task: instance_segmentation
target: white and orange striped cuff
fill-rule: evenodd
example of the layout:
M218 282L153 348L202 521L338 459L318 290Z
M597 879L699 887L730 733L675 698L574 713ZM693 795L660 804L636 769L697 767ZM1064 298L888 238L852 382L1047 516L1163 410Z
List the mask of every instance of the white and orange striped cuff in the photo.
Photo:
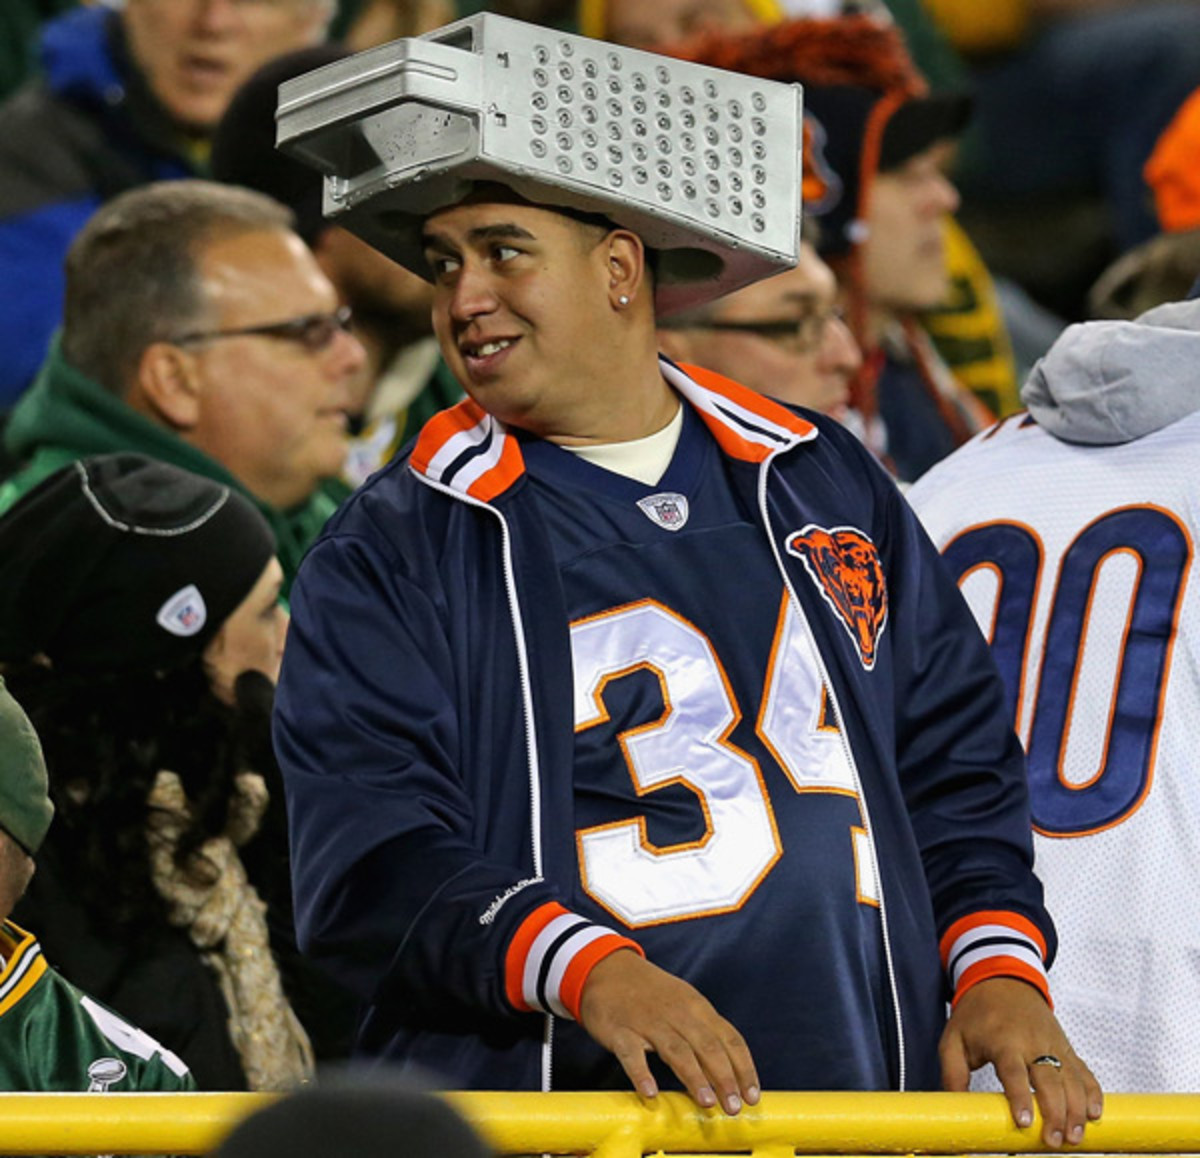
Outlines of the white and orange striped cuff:
M940 948L942 963L952 985L955 1005L967 990L979 982L994 977L1011 977L1025 981L1037 988L1052 1006L1045 964L1047 948L1044 936L1037 926L1020 914L1004 911L984 911L966 916L954 922L941 939Z
M521 1011L540 1010L576 1020L584 984L593 966L613 952L627 947L644 957L644 951L632 940L610 929L596 924L556 903L547 903L538 907L523 921L510 942L505 961L506 994L512 1006Z

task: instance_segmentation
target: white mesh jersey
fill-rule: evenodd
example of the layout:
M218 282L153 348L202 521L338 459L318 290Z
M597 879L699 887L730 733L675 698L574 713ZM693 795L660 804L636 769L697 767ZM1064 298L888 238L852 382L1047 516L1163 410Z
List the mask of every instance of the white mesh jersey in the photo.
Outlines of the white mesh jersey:
M1102 448L1059 442L1023 415L1014 416L977 438L925 476L908 496L953 570L1002 670L1027 752L1038 868L1061 942L1050 978L1058 1015L1074 1045L1108 1091L1200 1091L1200 658L1200 588L1195 548L1200 521L1200 412L1136 441Z

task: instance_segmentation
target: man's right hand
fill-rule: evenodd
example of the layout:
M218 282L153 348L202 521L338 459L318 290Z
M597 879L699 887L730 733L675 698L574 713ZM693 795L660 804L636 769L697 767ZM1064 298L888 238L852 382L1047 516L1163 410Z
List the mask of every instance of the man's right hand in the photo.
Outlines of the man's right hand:
M719 1103L729 1115L738 1113L743 1103L754 1105L759 1101L760 1086L749 1050L740 1033L692 986L625 948L607 956L593 967L582 990L579 1021L593 1038L617 1057L637 1091L648 1099L656 1096L659 1089L646 1060L647 1051L654 1051L668 1065L700 1107L709 1108Z

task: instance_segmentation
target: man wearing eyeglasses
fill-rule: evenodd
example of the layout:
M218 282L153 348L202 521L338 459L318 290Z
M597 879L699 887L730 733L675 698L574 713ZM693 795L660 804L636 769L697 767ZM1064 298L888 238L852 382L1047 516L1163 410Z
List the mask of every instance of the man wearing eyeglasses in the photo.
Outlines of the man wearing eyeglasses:
M340 472L348 444L346 424L352 381L364 365L365 351L348 330L349 310L338 308L335 290L291 225L291 212L262 194L206 182L176 181L148 185L115 198L92 218L67 254L65 321L35 384L14 410L4 435L4 452L23 466L0 490L0 511L57 468L84 455L134 450L234 486L256 502L273 526L288 584L305 550L335 507L320 485Z
M796 267L698 308L659 320L659 341L663 350L676 361L702 365L770 397L843 419L849 402L851 381L861 365L861 353L837 306L837 281L831 269L823 262L812 245L804 241Z

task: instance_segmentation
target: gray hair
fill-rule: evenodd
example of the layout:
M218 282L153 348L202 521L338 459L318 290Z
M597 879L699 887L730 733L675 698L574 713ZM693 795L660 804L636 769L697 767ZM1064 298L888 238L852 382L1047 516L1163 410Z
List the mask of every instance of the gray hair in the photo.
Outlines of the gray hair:
M124 397L142 354L149 345L205 324L208 305L202 293L197 262L201 249L209 243L247 233L293 229L294 217L290 210L263 194L207 181L181 180L153 183L119 195L98 209L72 244L65 262L66 284L61 353L70 364L116 396Z

